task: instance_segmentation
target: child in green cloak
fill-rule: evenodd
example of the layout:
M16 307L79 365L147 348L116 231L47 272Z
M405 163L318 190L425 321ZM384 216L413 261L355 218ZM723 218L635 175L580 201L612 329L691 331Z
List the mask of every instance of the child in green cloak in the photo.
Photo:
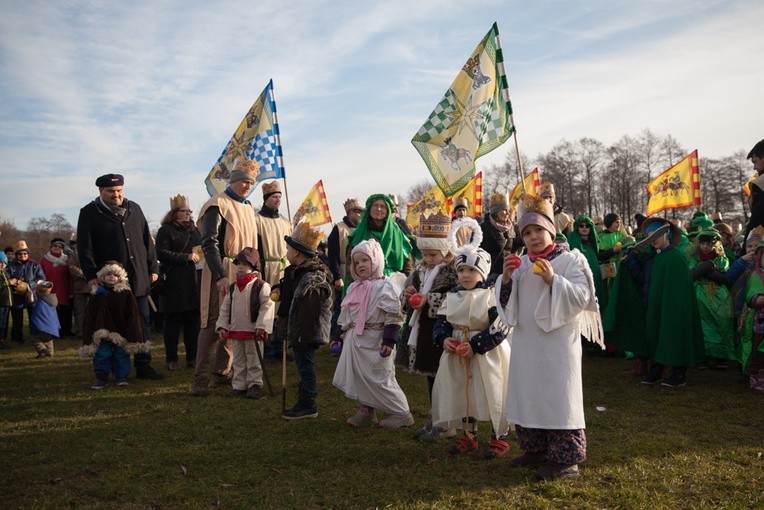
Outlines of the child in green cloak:
M584 215L577 218L574 224L573 230L568 236L567 240L571 249L577 249L585 256L594 277L594 281L597 299L601 311L604 311L607 301L607 296L599 265L599 257L598 236L595 228L594 223L590 217Z
M759 391L764 391L764 340L764 300L764 245L759 245L756 249L754 255L756 266L754 273L749 277L746 289L746 304L743 314L745 325L743 336L738 349L739 358L744 374L748 375L749 388Z

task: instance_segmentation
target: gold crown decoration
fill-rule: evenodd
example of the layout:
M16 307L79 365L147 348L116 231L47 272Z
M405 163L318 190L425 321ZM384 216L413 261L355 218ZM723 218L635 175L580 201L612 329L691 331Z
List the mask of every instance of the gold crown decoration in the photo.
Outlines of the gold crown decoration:
M355 198L348 198L343 204L343 206L346 212L348 212L354 209L359 209L363 210L363 206L361 204L359 199Z
M319 244L324 236L324 232L311 227L310 222L306 219L301 219L294 228L292 234L288 236L287 241L293 248L310 254L315 255Z
M453 203L453 209L454 211L459 208L461 207L465 208L469 208L469 202L467 198L462 196L455 199Z
M445 239L448 237L451 227L451 219L441 212L439 212L426 218L424 215L420 215L419 224L419 237L438 238Z
M523 197L518 206L518 220L521 220L524 215L531 212L534 212L542 214L552 221L554 217L553 206L549 201L541 197L528 194L523 196Z
M180 209L184 208L189 209L189 203L188 198L178 193L175 197L170 198L170 204L171 209Z
M543 198L547 198L551 197L554 201L555 197L555 193L554 186L551 182L545 182L540 184L538 195Z
M245 157L241 157L236 160L234 165L234 169L249 175L256 176L259 170L259 166L257 162L249 159Z
M270 195L276 193L281 193L280 185L278 179L270 182L264 182L262 185L262 189L263 197L265 198Z
M19 240L14 246L14 252L25 251L29 251L27 244L25 240Z
M495 213L500 211L509 209L509 202L507 193L496 192L491 195L490 201L490 212Z

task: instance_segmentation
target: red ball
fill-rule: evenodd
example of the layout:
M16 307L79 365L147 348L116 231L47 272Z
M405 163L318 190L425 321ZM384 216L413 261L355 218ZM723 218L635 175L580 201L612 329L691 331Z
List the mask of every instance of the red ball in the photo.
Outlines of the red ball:
M417 308L421 305L423 299L422 294L418 293L415 293L411 295L409 299L409 303L412 307Z

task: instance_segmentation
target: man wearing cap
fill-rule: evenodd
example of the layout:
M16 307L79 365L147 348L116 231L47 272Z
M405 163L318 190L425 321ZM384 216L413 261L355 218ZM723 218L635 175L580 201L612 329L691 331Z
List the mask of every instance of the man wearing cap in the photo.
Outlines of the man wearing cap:
M202 271L200 297L201 328L198 339L197 354L191 393L196 396L207 396L211 370L214 375L214 386L229 385L232 377L232 348L229 340L219 339L215 328L223 298L236 277L236 267L232 260L246 247L257 248L258 235L254 209L246 198L255 186L258 170L258 163L239 157L230 175L227 188L209 199L201 208L197 225L201 233L201 245L206 260ZM214 350L215 358L212 367L210 358Z
M279 214L282 194L278 180L262 183L263 205L255 216L258 239L258 250L262 264L262 279L272 287L277 285L289 263L286 257L287 246L284 238L291 233L291 224L284 216ZM264 349L264 361L273 362L281 358L283 351L283 346L276 333L277 329L274 325L273 333L265 344ZM278 309L278 302L275 309Z
M99 190L99 196L85 206L80 211L77 228L77 250L81 269L91 288L96 288L99 284L97 273L107 261L112 260L121 263L127 272L130 288L135 297L144 320L144 336L150 339L149 304L150 286L158 277L159 269L154 242L150 233L148 223L139 205L124 198L124 177L119 174L106 174L99 177L95 183ZM163 377L150 366L151 358L150 352L138 352L133 356L138 379L162 379Z
M14 246L15 259L8 261L8 269L9 283L14 290L12 299L11 316L12 321L11 330L11 339L23 344L23 310L27 309L28 318L31 323L31 311L32 293L35 289L38 281L47 280L40 264L29 258L29 251L26 241L20 240Z

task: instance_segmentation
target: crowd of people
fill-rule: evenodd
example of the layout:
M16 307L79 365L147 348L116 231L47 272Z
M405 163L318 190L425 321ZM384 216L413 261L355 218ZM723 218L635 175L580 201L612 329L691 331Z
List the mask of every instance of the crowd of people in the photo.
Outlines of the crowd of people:
M633 368L625 375L639 377L642 384L679 388L686 385L688 369L728 370L733 366L752 390L764 391L764 226L753 219L743 229L698 211L688 223L637 214L631 229L616 212L600 218L570 217L555 202L554 185L544 182L538 196L524 195L515 211L504 193L493 193L483 218L467 218L468 202L456 197L452 214L422 215L414 233L397 215L397 200L383 193L344 201L345 215L323 243L323 232L303 220L293 226L280 212L281 190L278 180L262 184L263 204L257 211L247 199L257 182L257 163L243 159L236 162L226 189L203 203L196 222L187 197L175 195L154 239L139 205L124 196L125 177L115 173L97 178L98 196L81 209L76 231L68 241L55 237L39 263L31 259L24 239L0 254L0 346L7 349L9 339L22 344L25 309L38 359L54 355L54 341L67 335L82 338L81 356L93 359L94 389L128 385L132 357L138 379L160 380L165 376L152 367L151 312L161 313L166 369L191 369L190 394L206 398L210 386L227 388L226 397L264 398L265 364L294 360L298 375L298 400L282 414L286 421L317 417L316 349L328 343L337 363L332 384L358 405L347 424L353 427L378 426L394 429L415 425L407 397L396 380L396 367L425 376L429 400L429 418L414 432L415 439L428 442L455 437L449 451L458 456L479 449L478 423L491 423L484 453L489 460L504 457L509 449L508 434L514 430L523 453L508 464L535 468L540 480L575 476L586 455L582 373L583 356L589 352L633 359ZM764 173L764 140L748 154L758 172ZM751 211L764 210L762 188L753 180ZM182 333L185 361L178 360Z

